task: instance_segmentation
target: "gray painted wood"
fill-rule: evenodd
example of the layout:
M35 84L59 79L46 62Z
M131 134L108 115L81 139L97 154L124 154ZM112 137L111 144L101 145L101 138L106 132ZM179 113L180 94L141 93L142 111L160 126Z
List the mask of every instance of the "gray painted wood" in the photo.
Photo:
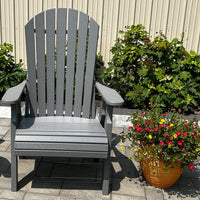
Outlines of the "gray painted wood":
M97 82L96 83L96 87L98 91L101 95L103 99L106 103L107 104L112 106L116 106L123 105L124 101L123 99L114 89L110 88L107 87Z
M96 116L96 111L95 98L95 86L93 83L92 96L92 101L91 105L92 103L91 108L91 117L93 120Z
M105 159L104 164L104 168L103 179L102 190L102 194L104 195L108 195L110 191L110 187L111 173L111 162L110 158L106 158L108 159Z
M42 136L37 135L39 136L32 135L34 136L28 135L18 135L20 134L16 135L15 140L17 142L23 141L26 142L47 142L64 143L69 143L67 142L76 143L92 143L97 144L102 143L106 144L108 142L107 138L99 137L94 137L96 136L90 137L86 137L88 136L83 137L65 136L56 136L58 135L51 136L47 135L47 136L42 135ZM52 148L53 150L53 145Z
M84 94L83 105L83 117L88 118L90 117L90 113L92 97L92 90L94 82L94 68L96 56L97 43L98 37L98 33L99 27L97 23L92 19L90 19L90 23L89 38L88 44L87 61L86 71L85 80Z
M44 12L43 12L35 16L36 34L36 46L37 64L37 74L38 88L38 92L37 94L38 98L39 116L45 116L46 114L46 103L45 80L45 49L44 30Z
M20 101L21 96L26 85L26 80L16 86L9 88L6 92L2 98L1 102L4 104L14 104L18 102L19 101Z
M58 116L62 116L63 114L64 87L64 76L65 58L65 54L66 36L66 24L67 10L63 8L59 8L58 10L57 8L57 50L56 69L56 115Z
M55 96L54 98L55 92L55 9L51 9L46 12L46 47L47 69L47 115L49 116L53 116L54 114L54 102Z
M44 151L38 150L26 150L22 149L24 150L15 150L15 154L19 156L37 156L42 157L40 156L57 157L73 157L90 158L107 158L108 154L108 152L98 152L92 151L94 152L84 151L63 151L45 150Z
M85 14L81 12L80 11L79 23L78 42L77 59L76 72L76 76L75 95L74 112L74 116L80 117L81 116L82 108L82 101L83 87L83 83L85 64L86 46L87 37L88 25L88 16Z
M17 174L17 156L37 156L76 157L105 158L103 185L102 190L103 194L109 194L110 166L110 152L112 128L112 105L106 105L107 102L112 104L108 92L112 90L96 85L102 95L104 104L103 108L105 115L104 125L105 130L98 119L88 119L95 116L94 102L95 98L94 94L95 90L94 85L94 69L98 32L98 26L92 18L90 24L88 50L86 72L84 77L85 68L83 62L85 63L85 49L86 38L82 36L82 31L87 33L86 25L88 25L85 20L89 18L84 14L80 14L80 29L76 76L75 109L75 116L72 117L73 92L74 80L77 19L77 11L70 10L68 20L69 34L67 47L68 51L66 83L66 105L65 110L67 116L63 116L64 82L66 23L66 19L67 9L57 9L57 29L55 32L55 11L51 10L47 11L46 18L47 60L47 85L51 85L47 89L47 116L42 117L46 113L45 106L42 109L41 105L45 102L45 95L38 97L40 117L37 117L36 79L35 64L35 48L33 18L26 26L27 56L28 60L28 73L30 72L27 83L28 94L30 94L31 104L31 118L27 118L21 117L19 98L15 95L14 105L11 106L12 110L11 125L11 162L12 190L16 192L18 179ZM39 94L44 91L45 79L39 76L45 76L43 55L44 55L45 42L43 41L45 30L43 18L44 12L36 16L36 26L35 33L38 40L36 44L38 72L38 84L44 84L38 87ZM54 34L56 34L57 39L56 49L57 47L56 74L56 89L54 83ZM56 112L57 116L54 116L54 91L56 90ZM83 88L85 93L83 101L83 117L81 117L82 92ZM11 89L9 95L4 97L8 100L14 93ZM25 81L22 85L17 87L20 91L26 86Z
M65 150L72 151L94 151L107 152L108 150L108 145L104 144L78 144L64 143L40 142L28 142L24 141L26 142L15 142L15 148L18 149L25 149L40 150L38 149L45 150L52 150L52 146L53 148L53 150L58 150L67 151Z
M16 128L18 124L18 120L19 112L18 114L17 104L13 104L12 106L11 104L11 190L13 191L17 191L18 183L17 185L18 179L18 166L17 157L14 152L15 150L15 136Z
M28 74L28 78L27 87L29 91L30 103L30 115L33 116L37 116L37 109L36 102L37 104L36 91L36 80L35 61L35 50L34 31L34 18L32 18L25 26L26 45L27 59Z
M89 132L96 133L100 133L105 134L105 131L97 119L86 120L82 120L82 118L68 117L58 117L61 119L57 119L57 117L39 117L41 118L36 118L34 121L34 118L22 118L22 119L18 127L17 132L35 132L33 131L40 132L68 132L86 132L91 133Z
M68 16L68 40L67 45L68 49L67 54L67 66L66 83L66 87L65 106L65 115L67 116L71 116L72 114L73 97L74 83L75 62L75 55L76 45L77 27L77 20L78 12L75 10L69 9Z
M57 132L53 131L52 132L50 131L25 131L25 129L22 130L18 129L18 132L17 130L16 135L20 135L22 136L24 135L29 136L27 135L36 136L49 136L57 134L55 135L58 136L66 136L83 137L107 137L107 134L106 136L105 132L88 132L85 130L82 132L81 130L73 131L68 131L70 130L64 131L55 131Z

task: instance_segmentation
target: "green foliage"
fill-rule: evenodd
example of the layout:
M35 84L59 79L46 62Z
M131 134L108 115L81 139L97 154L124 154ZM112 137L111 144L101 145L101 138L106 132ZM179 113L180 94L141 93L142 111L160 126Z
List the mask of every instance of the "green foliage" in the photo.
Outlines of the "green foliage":
M171 41L167 40L166 36L161 33L153 40L151 41L145 29L142 25L133 25L129 27L126 27L126 31L120 31L122 37L117 39L111 50L113 57L109 63L109 66L101 75L105 82L115 89L124 97L126 105L127 106L135 108L149 108L149 102L152 102L161 106L166 110L170 110L172 108L180 108L185 112L190 112L199 109L200 103L199 99L200 97L200 56L193 51L187 52L183 46L183 34L181 40L175 38Z
M20 59L19 63L15 63L15 60L13 55L11 54L13 50L13 46L10 44L5 43L1 45L0 46L0 96L2 96L8 88L12 87L18 84L24 80L26 76L26 72L21 69L21 67L23 64L21 60Z
M157 159L162 159L167 162L176 162L178 161L182 163L182 167L190 164L190 168L193 161L200 157L200 148L199 144L200 140L200 128L198 125L198 120L194 119L188 120L181 115L176 112L163 113L161 108L156 107L152 107L151 110L146 111L141 113L135 112L133 114L129 119L133 125L129 127L129 132L123 133L123 137L122 141L127 138L132 142L130 147L134 149L135 155L138 160L142 160L144 158L151 157Z

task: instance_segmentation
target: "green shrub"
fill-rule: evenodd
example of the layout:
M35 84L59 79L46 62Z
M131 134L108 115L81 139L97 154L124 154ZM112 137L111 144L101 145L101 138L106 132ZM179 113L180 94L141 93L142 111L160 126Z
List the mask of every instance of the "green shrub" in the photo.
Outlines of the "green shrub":
M10 44L5 43L1 45L0 46L0 97L2 97L2 96L8 88L12 87L18 84L24 80L26 76L26 72L21 69L21 67L23 64L21 60L20 59L19 63L15 63L15 59L13 55L11 54L13 50L13 46Z
M162 106L165 111L175 108L181 109L185 112L190 112L199 109L200 103L200 56L193 51L187 52L183 46L183 34L181 40L175 38L171 41L167 40L166 36L161 33L153 40L150 40L149 36L142 25L133 25L129 27L126 27L126 31L120 31L122 37L117 39L114 46L112 47L111 51L113 55L112 60L108 63L109 67L101 74L107 84L114 88L124 97L126 106L145 109L150 107L149 102Z

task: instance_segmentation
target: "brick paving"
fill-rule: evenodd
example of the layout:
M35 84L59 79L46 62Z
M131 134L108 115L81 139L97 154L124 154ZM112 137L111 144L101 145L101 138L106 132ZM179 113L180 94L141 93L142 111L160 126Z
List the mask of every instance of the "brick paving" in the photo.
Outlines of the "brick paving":
M113 127L113 137L112 160L113 171L112 182L112 192L106 196L102 196L101 189L102 163L95 159L83 159L61 158L38 158L32 159L28 158L24 159L19 159L19 170L20 190L17 192L11 192L10 189L10 127L10 119L0 118L0 195L0 199L33 200L106 200L175 200L179 199L194 200L200 200L200 168L197 168L192 171L186 168L176 184L171 189L158 189L151 186L146 183L141 174L139 163L133 160L129 160L128 158L131 154L130 150L126 147L123 153L120 149L120 138L119 134L122 130L122 128Z

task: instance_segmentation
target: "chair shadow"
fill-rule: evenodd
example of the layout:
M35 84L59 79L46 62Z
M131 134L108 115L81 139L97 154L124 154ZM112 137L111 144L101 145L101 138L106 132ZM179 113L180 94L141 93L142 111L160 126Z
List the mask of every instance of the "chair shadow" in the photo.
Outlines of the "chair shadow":
M43 158L38 158L40 159L35 159L35 163L34 170L24 177L19 183L19 189L32 182L31 187L34 188L57 189L82 190L101 190L102 184L101 179L103 172L103 163L101 159L85 159L84 161L80 159L77 163L73 161L71 164L70 160L64 163L62 160L67 158L49 158L49 161L44 161L48 164L46 169L43 168L39 175L46 171L45 170L50 172L50 174L46 176L39 176L38 173L40 171L41 163ZM137 169L133 162L125 155L123 155L121 151L117 149L117 145L120 143L120 135L113 133L112 146L113 155L111 156L112 168L112 180L113 186L111 191L118 191L120 188L120 182L125 178L136 179L137 183L143 186L151 188L142 176L141 171ZM163 193L169 197L167 198L173 198L174 196L182 198L193 197L198 197L200 193L200 168L196 168L193 170L186 168L181 176L175 185L168 189L162 189ZM4 158L0 157L0 163L4 163L0 167L0 174L6 177L10 177L10 162ZM99 180L91 179L90 173L91 175L94 171L93 166L96 167L98 164L98 170L94 173L99 173ZM51 176L53 171L57 171L56 175ZM77 172L81 177L76 176ZM87 165L88 160L90 164ZM117 171L115 168L117 164Z
M131 159L130 159L120 151L117 149L117 145L118 143L119 145L121 136L117 134L113 134L112 147L112 148L114 155L110 157L113 164L112 167L113 167L116 162L118 162L117 163L119 170L115 171L114 167L112 170L113 174L112 174L114 182L115 183L113 188L111 189L114 191L116 191L120 189L120 182L125 178L131 178L129 179L135 178L139 179L139 174L137 169Z
M83 190L101 190L102 185L103 165L103 159L80 159L80 161L73 163L69 158L69 162L62 162L63 158L49 158L49 163L47 158L44 158L48 161L45 163L47 167L45 170L45 174L48 170L50 174L43 176L42 173L43 169L41 167L42 158L38 159L35 159L35 163L34 170L27 175L19 181L19 190L25 186L32 181L31 188L38 188L64 189ZM116 173L112 165L112 176L116 185L110 190L115 190L115 191L119 190L120 186L120 182L126 177L131 178L138 178L139 176L136 168L132 162L118 150L116 146L120 141L120 136L116 134L113 134L112 149L115 156L111 156L111 161L114 166L115 162L121 168ZM97 178L91 178L93 174ZM79 174L79 176L76 175Z

